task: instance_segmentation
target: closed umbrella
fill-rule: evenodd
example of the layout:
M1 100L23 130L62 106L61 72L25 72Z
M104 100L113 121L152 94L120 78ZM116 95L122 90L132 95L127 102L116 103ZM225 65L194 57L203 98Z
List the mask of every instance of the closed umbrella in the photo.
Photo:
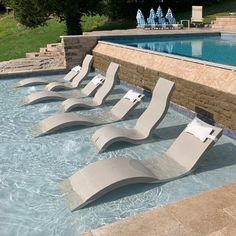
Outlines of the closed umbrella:
M137 23L137 27L139 27L144 28L146 23L145 22L144 16L143 15L140 9L138 9L136 17Z
M170 8L168 8L168 10L166 14L165 18L169 20L172 18L173 18L173 16L172 12Z
M158 18L162 18L163 17L163 13L161 7L159 6L156 13L156 17Z
M152 27L155 27L155 20L156 16L155 12L153 8L151 8L149 18L146 20L148 20L148 24Z

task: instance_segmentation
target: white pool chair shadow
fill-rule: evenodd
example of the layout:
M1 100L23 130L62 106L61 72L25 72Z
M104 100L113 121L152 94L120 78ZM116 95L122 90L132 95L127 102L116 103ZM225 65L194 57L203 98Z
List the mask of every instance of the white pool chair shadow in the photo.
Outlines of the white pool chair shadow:
M51 81L41 78L37 78L25 79L17 82L15 86L16 87L24 87L42 85L46 85L47 90L68 89L77 88L81 83L87 76L91 69L92 64L93 60L93 56L91 55L86 55L83 61L82 66L83 67L77 66L73 68L72 68L70 72L68 73L62 78L55 81Z
M211 136L217 137L215 140L208 138L203 142L198 138L192 134L187 132L184 130L177 138L164 155L144 160L136 160L131 158L117 157L98 161L83 168L61 183L59 187L64 194L65 201L71 211L77 210L96 200L105 194L117 188L131 184L142 183L164 183L184 176L189 174L197 168L207 153L214 144L222 135L222 129L209 125L202 121L198 120L201 125L205 127L210 127L212 130Z
M29 95L22 99L21 104L26 105L30 105L43 102L48 102L57 100L62 101L60 100L65 100L71 98L82 98L90 96L92 96L96 91L99 87L104 91L104 87L106 88L108 83L113 82L114 84L116 79L116 75L118 70L119 69L114 66L111 63L108 69L105 77L101 75L97 75L82 89L78 91L71 92L70 94L66 94L58 92L52 91L41 91L33 93ZM97 78L101 78L101 82L105 81L102 85L102 83L97 83Z
M111 109L110 111L101 113L101 114L83 116L83 115L76 113L64 113L55 115L47 118L39 122L39 123L32 127L32 132L33 130L34 135L39 136L48 134L66 128L74 126L92 126L105 124L119 121L125 119L136 107L140 102L144 95L138 94L136 100L131 100L125 96L120 99Z
M71 111L72 110L76 108L89 108L89 109L97 107L103 104L106 99L112 91L116 83L116 82L118 75L119 68L119 64L118 64L111 62L108 69L106 74L106 78L104 83L94 96L94 97L89 100L80 99L78 98L70 98L64 101L61 106L61 110L65 112Z
M107 126L100 129L95 132L92 137L92 141L95 146L98 150L100 152L104 151L107 147L116 142L124 141L125 142L136 143L134 144L140 143L149 138L150 138L154 130L160 123L166 115L170 102L170 98L174 90L174 82L161 78L157 82L153 92L152 98L150 103L147 108L139 118L135 124L134 128L122 128L111 126Z

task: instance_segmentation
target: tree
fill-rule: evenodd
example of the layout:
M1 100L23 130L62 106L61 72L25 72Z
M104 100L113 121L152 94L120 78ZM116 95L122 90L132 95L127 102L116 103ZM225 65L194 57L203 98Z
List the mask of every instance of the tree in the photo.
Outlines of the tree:
M148 16L151 8L157 9L157 8L160 4L162 8L166 12L169 7L174 11L172 12L190 11L192 5L200 5L204 6L208 5L213 4L220 1L221 0L104 0L107 4L107 13L111 18L116 19L124 18L127 19L135 19L136 14L138 9L141 9L146 18Z
M19 22L26 26L31 27L35 27L46 24L46 21L52 16L58 16L61 20L66 22L67 29L67 33L72 35L77 34L82 34L81 21L81 17L85 14L93 14L99 10L101 0L62 0L64 1L58 0L4 0L14 11L15 16Z

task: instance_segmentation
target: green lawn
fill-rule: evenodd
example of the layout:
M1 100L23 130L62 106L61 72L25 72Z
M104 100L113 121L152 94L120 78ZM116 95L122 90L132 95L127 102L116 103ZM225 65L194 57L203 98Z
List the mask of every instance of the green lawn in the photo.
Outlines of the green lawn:
M61 41L59 35L65 35L66 26L62 21L61 23L55 19L49 20L47 26L40 27L33 29L27 28L16 22L12 14L8 15L0 13L0 61L8 60L17 58L24 57L26 52L31 52L38 51L40 47L45 47L49 43L53 43ZM134 28L136 24L135 19L135 15L133 21L127 21L122 20L118 21L112 21L107 18L109 17L96 15L94 16L84 16L82 19L82 27L84 31L101 30L123 29ZM204 23L209 23L214 20L216 16L223 15L228 15L229 12L236 12L236 0L226 0L223 2L217 3L209 7L205 7L203 10L204 18ZM191 19L191 11L187 12L175 14L176 20L185 19Z
M24 57L26 52L38 51L40 47L44 46L48 43L54 43L60 41L59 36L65 34L65 24L59 23L54 19L49 21L47 26L35 28L36 29L30 29L23 26L15 21L12 14L10 15L5 15L0 18L0 61L12 59L17 58Z

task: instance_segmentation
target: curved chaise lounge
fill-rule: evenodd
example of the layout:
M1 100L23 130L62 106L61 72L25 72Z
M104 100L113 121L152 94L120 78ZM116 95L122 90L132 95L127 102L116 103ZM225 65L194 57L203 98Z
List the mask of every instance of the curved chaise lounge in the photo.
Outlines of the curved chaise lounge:
M64 128L69 127L81 125L82 126L92 126L105 124L115 122L124 119L132 112L142 99L144 95L136 93L136 98L132 100L127 95L130 91L126 95L119 100L111 109L111 110L95 116L91 115L84 116L80 114L76 113L66 113L54 115L43 120L36 124L32 129L35 135L39 136L49 134Z
M153 158L145 160L136 160L131 158L117 157L98 161L83 168L67 179L60 184L60 188L64 195L65 200L71 211L74 211L85 206L105 194L119 187L131 184L140 183L158 183L170 181L179 178L188 174L195 170L206 154L222 134L222 129L220 128L209 125L197 119L197 121L201 128L197 128L197 132L202 129L210 129L211 134L202 141L196 135L185 129L179 136L163 156Z
M166 115L170 102L170 98L173 92L174 88L174 82L161 78L159 78L154 89L151 101L147 108L137 121L134 127L129 129L125 128L121 128L112 126L107 126L100 129L95 132L92 137L92 141L95 146L98 150L100 152L104 151L108 146L114 143L119 141L123 141L137 144L138 143L142 142L147 139L151 136L154 130L160 123Z
M84 88L79 91L73 91L75 92L69 94L65 94L53 91L41 91L33 93L29 95L22 99L22 104L25 105L30 105L43 102L48 102L56 100L65 100L72 97L82 98L84 97L91 96L98 88L103 82L105 79L106 78L101 75L96 75Z
M58 79L55 81L53 82L62 82L58 84L60 84L68 82L70 82L75 78L81 83L80 81L83 76L86 75L85 77L88 75L84 72L88 71L89 73L93 60L93 56L91 55L86 55L86 56L83 61L82 66L83 67L77 66L73 68L72 68L70 72L66 74L63 78ZM29 79L24 79L16 83L15 87L24 87L41 85L45 85L53 83L52 81L46 80L42 78L31 78Z
M78 88L82 82L83 81L86 79L91 69L93 61L93 56L91 55L87 55L84 60L80 71L72 80L70 83L70 81L62 83L60 82L52 82L48 84L45 88L45 90L51 91L62 90L70 90Z
M107 70L106 75L106 79L102 87L99 89L91 100L84 101L83 99L72 98L65 100L62 104L62 111L67 112L72 110L76 108L82 108L80 107L87 108L94 108L99 106L103 104L106 99L111 92L115 85L116 80L118 75L119 68L119 64L118 64L111 62L108 69Z

